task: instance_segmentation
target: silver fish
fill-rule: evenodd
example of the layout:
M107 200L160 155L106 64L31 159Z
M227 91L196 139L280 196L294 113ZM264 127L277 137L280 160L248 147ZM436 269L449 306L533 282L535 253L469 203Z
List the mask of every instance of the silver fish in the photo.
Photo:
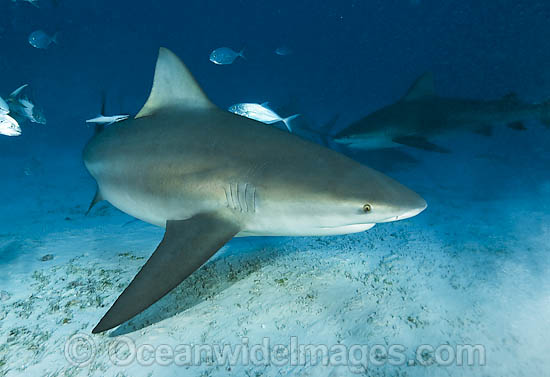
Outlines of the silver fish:
M18 101L20 102L23 114L28 120L34 123L42 124L46 124L46 119L44 115L42 110L37 107L27 98L23 98Z
M8 103L3 99L0 96L0 114L8 114L10 110L9 107Z
M42 30L38 30L31 33L28 38L29 43L34 47L40 49L46 49L53 43L58 44L57 38L59 33L56 33L52 36L50 36Z
M230 48L226 47L222 47L216 49L211 52L210 57L210 61L216 64L220 65L224 65L231 64L239 57L246 59L244 55L244 49L237 53Z
M293 132L290 124L291 121L301 114L296 114L288 117L284 119L271 109L268 106L268 102L265 102L261 104L253 103L241 103L230 106L228 110L233 113L268 124L271 124L279 122L283 122L289 132Z
M100 115L96 117L85 121L87 122L85 123L93 123L103 125L108 125L128 119L129 115L120 115L108 116Z
M40 8L38 0L20 0L18 1L24 2L25 2L31 5L32 5L37 8ZM13 0L12 1L12 2L16 2L19 0Z
M21 129L18 123L15 119L10 116L6 114L0 114L0 134L7 136L17 136L21 135Z
M28 84L24 84L12 92L8 98L8 102L12 113L28 120L31 122L41 124L46 124L46 119L42 110L33 103L28 97L24 96L20 96L22 90L28 86Z

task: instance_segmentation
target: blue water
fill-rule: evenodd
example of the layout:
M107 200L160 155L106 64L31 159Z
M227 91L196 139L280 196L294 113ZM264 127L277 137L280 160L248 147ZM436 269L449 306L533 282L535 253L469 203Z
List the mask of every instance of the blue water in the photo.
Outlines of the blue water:
M55 276L74 264L73 257L84 258L78 275L95 274L81 267L103 262L124 288L144 260L126 266L117 256L125 250L146 258L162 236L161 230L130 218L105 204L89 218L83 217L96 186L81 162L81 150L94 131L84 123L100 113L102 93L106 94L107 114L136 114L148 97L159 46L168 47L183 60L209 97L222 109L239 102L266 102L285 115L301 113L300 124L317 129L337 115L336 130L400 98L422 72L433 71L438 95L478 99L497 99L513 91L525 102L541 102L550 98L550 1L403 0L201 1L39 1L38 8L26 2L3 0L0 5L0 95L4 98L18 86L28 83L34 102L44 110L47 125L21 123L21 137L0 136L0 272L0 288L11 296L0 302L0 375L100 375L98 370L64 365L62 340L81 330L88 333L107 308L95 304L75 311L68 325L32 306L26 319L13 305L49 295L36 286L36 270ZM330 143L333 148L394 177L421 194L429 204L427 212L400 224L383 224L364 234L320 239L265 238L233 241L213 269L227 275L225 263L242 264L252 278L238 294L229 288L236 282L224 278L206 290L216 304L185 317L185 310L173 309L176 297L163 302L173 321L163 327L195 342L224 341L249 330L250 337L281 336L281 320L288 327L284 335L300 334L305 343L342 343L402 342L406 345L484 342L488 351L488 366L444 370L451 375L550 375L550 363L532 349L548 349L549 343L540 335L550 330L549 229L550 189L550 130L533 119L521 133L500 126L490 138L465 132L445 142L450 154L431 153L405 147L382 153L353 152ZM393 269L380 262L395 254L401 279L393 282L429 309L422 326L408 318L408 312L380 284L360 285L361 275L380 266L388 277ZM350 369L335 367L270 367L234 367L231 375L350 375ZM202 365L193 369L115 368L106 362L101 373L136 375L223 375L227 370ZM246 57L223 67L209 62L210 51L223 46L245 51ZM317 271L307 279L292 275L298 289L260 294L288 271ZM15 328L39 329L48 333L40 352L28 347L29 335L16 335L26 342L10 339ZM402 367L378 369L373 375L439 375L438 368ZM41 29L59 40L43 51L28 44L29 33ZM285 297L309 297L302 287L313 288L325 308L284 303ZM104 290L108 307L122 289L101 286L92 278L89 289ZM195 324L189 318L215 312L218 307L230 312ZM245 315L233 303L254 300L258 304ZM134 341L154 342L151 333L135 333ZM159 331L160 343L182 339ZM273 52L284 45L293 53L282 57ZM273 295L280 314L266 309ZM35 353L24 364L17 359L30 350ZM381 293L383 300L364 298L374 290ZM61 281L59 295L49 299L67 300ZM460 284L459 293L438 288ZM365 325L336 325L349 319ZM52 293L55 281L41 287ZM39 260L50 253L54 258L52 262ZM459 331L448 324L463 321ZM298 256L306 249L313 260ZM247 322L227 320L241 316ZM258 288L263 278L270 282Z

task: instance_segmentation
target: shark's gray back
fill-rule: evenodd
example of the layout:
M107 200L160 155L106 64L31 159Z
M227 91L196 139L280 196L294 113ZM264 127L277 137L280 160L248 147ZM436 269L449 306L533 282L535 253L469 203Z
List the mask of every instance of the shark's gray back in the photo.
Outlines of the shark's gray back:
M277 187L287 182L301 182L325 191L337 190L339 185L345 185L345 175L373 174L372 170L342 155L273 127L221 110L188 110L181 108L162 111L149 116L122 122L110 127L93 138L85 148L84 159L88 168L97 181L103 198L129 214L163 227L167 218L184 219L204 210L214 210L228 205L227 191L231 195L238 195L239 190L249 189L255 191L256 200L261 200L262 194L269 190L270 198L282 191L286 195L293 195L291 186L279 191ZM254 204L246 200L236 202L244 210L252 211ZM146 211L135 212L137 202L150 204ZM330 176L339 176L339 180L331 180Z

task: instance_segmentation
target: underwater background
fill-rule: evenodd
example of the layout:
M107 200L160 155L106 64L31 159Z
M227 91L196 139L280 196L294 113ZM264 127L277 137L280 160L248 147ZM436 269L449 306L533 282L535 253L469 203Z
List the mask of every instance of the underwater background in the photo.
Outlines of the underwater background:
M437 95L482 100L502 98L513 93L525 103L542 103L550 99L550 1L367 0L361 1L137 1L1 0L0 48L0 96L6 99L13 90L27 83L30 96L46 118L46 124L20 121L21 136L0 136L0 376L281 376L427 376L550 376L549 346L550 316L550 129L534 118L520 131L496 125L490 136L465 131L441 143L451 153L434 153L405 146L383 151L352 150L322 138L312 138L390 176L421 194L429 206L421 215L403 221L378 225L367 232L335 237L266 237L234 239L180 286L142 314L112 332L91 336L92 328L150 255L164 231L126 215L104 202L85 217L96 186L82 163L82 149L94 130L84 122L100 114L104 92L106 114L137 114L149 94L159 46L168 47L183 60L209 97L222 109L241 102L267 102L283 116L300 113L294 127L319 130L336 118L334 133L379 108L398 101L421 73L433 71ZM121 335L136 345L241 344L246 337L250 344L290 344L293 336L301 344L328 345L404 346L407 362L397 363L378 349L366 362L292 363L259 362L217 363L205 353L193 365L136 360L121 366L112 361L110 346ZM415 354L421 344L455 353L457 345L481 345L486 360L468 365L440 361L433 352ZM225 45L247 56L224 66L209 62L211 51ZM39 29L58 40L40 49L29 43L29 35ZM76 334L83 334L78 347L67 342ZM283 46L290 52L282 56L274 52Z

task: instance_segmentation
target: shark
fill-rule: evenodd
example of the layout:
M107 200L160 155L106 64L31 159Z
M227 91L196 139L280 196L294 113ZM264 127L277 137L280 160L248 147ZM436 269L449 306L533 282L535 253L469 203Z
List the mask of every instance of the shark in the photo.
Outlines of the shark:
M550 128L550 101L536 104L523 103L513 92L495 100L481 100L441 97L436 94L433 73L427 72L419 77L400 100L395 103L382 108L355 122L334 136L335 141L353 148L370 149L379 149L406 146L434 152L449 153L448 149L434 143L433 138L450 138L465 131L487 136L491 136L493 125L504 124L515 130L525 130L524 121L537 119Z
M422 212L427 206L425 200L415 192L386 175L361 164L339 153L281 130L218 108L207 97L183 62L167 48L160 48L151 91L145 104L135 117L118 122L116 127L100 127L85 147L83 153L84 164L97 184L97 191L90 207L103 200L135 218L165 228L163 239L147 261L91 332L98 333L114 328L146 309L173 289L213 256L220 249L235 236L317 236L346 234L364 231L378 224L410 218Z

